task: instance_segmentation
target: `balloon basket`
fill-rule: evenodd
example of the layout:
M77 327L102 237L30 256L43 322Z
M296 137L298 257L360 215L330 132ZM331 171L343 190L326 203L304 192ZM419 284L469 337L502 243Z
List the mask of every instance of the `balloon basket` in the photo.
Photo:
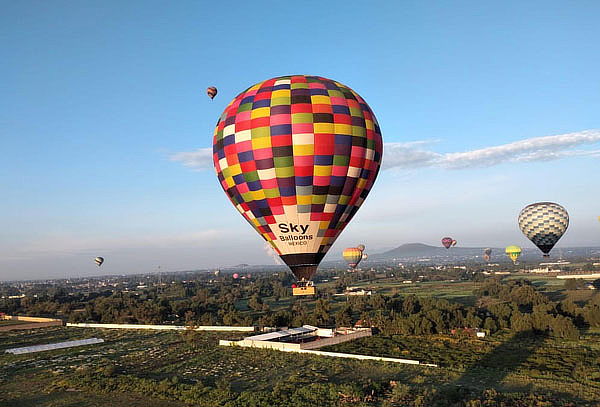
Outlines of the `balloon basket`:
M302 286L292 287L293 295L294 296L315 295L316 293L315 287L311 285L310 286L306 285L308 286Z

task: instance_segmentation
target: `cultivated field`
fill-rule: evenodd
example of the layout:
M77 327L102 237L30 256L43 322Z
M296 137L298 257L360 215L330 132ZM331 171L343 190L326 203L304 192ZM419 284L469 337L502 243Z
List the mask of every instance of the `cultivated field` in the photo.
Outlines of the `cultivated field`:
M0 333L0 349L92 337L105 338L104 344L23 355L0 355L0 405L5 406L172 406L245 406L244 402L256 397L273 400L285 393L300 405L315 405L317 395L322 406L338 406L342 395L358 394L356 405L410 405L415 399L432 400L435 394L450 398L460 387L483 392L493 389L509 399L533 392L551 405L568 405L569 400L579 406L593 406L600 397L600 332L588 332L578 342L516 336L501 333L488 340L462 339L446 336L419 337L415 336L372 337L331 347L324 350L410 358L440 364L439 369L374 362L311 357L266 350L217 347L218 338L236 339L236 333L189 333L86 329L60 327L22 332ZM381 398L369 403L364 397L372 392ZM385 398L399 400L399 404L383 404Z

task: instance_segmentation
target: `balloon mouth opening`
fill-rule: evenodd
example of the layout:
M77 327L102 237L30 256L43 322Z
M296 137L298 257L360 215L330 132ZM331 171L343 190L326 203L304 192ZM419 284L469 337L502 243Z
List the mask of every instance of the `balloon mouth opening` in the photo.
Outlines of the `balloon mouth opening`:
M286 254L280 256L297 279L299 281L310 281L313 276L316 272L319 264L325 255L324 253L297 253L295 254Z

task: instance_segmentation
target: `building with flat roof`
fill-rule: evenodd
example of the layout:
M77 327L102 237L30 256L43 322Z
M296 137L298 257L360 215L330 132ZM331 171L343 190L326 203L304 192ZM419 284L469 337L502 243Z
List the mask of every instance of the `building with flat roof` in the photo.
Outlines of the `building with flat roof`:
M292 328L245 337L243 340L237 341L220 340L219 345L234 345L248 347L267 348L285 350L314 349L348 341L355 339L372 335L370 328L340 328L334 329L320 328L309 325L303 325L302 327Z

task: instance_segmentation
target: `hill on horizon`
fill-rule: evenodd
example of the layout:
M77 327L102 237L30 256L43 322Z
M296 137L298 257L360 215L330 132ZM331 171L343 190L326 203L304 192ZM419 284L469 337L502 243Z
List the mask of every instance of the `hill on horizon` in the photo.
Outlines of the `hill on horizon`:
M387 258L417 257L426 256L470 255L479 255L485 247L452 247L450 250L440 246L433 246L421 243L407 243L382 253L373 255L374 258L382 259ZM491 248L495 251L500 249Z

